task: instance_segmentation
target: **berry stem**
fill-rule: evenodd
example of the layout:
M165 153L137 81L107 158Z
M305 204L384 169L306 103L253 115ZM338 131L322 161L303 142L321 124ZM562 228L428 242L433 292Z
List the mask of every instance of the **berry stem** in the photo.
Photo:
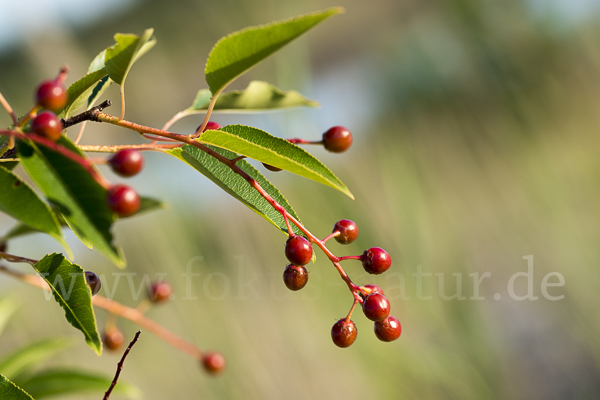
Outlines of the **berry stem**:
M339 261L355 259L353 260L361 260L361 256L346 256L342 257L339 257Z
M76 144L77 145L80 141L83 135L83 133L85 129L87 122L88 121L84 121L81 126L77 136L75 140L74 139L74 144ZM63 126L64 128L64 125Z
M142 151L160 151L164 149L171 149L183 146L178 143L176 144L143 144L121 145L78 145L79 149L86 152L96 152L111 153L115 153L121 150L128 149L132 149Z
M123 368L124 362L134 344L138 341L141 331L138 330L133 339L125 351L121 359L117 365L117 370L113 380L109 388L105 394L103 400L108 400L111 393L117 383L118 379Z
M92 299L92 304L97 307L105 310L110 313L129 320L153 334L173 347L189 355L198 360L202 357L203 353L197 346L181 338L156 322L146 317L139 311L133 308L126 306L115 301L99 295L95 295ZM0 265L0 272L15 278L36 287L46 290L50 290L48 286L44 280L36 275L24 273L10 268L4 265ZM19 260L14 262L24 262L32 264L37 263L37 260L33 260L4 253L0 253L0 257L8 256Z
M287 139L290 143L295 144L304 144L321 145L323 144L323 140L317 141L311 141L303 139L297 138L293 138L291 139Z
M355 299L348 314L345 319L345 322L348 323L350 322L352 314L356 306L359 302L357 299Z
M5 109L10 116L13 122L13 125L16 125L18 123L18 119L12 108L5 98L4 97L0 91L0 103Z
M323 244L332 238L336 237L340 235L340 232L338 231L336 231L334 232L322 240ZM340 259L341 261L341 258Z
M218 98L218 97L224 88L222 88L222 89L216 92L211 99L204 119L201 125L198 129L194 135L189 135L193 138L199 138L209 121L214 107Z

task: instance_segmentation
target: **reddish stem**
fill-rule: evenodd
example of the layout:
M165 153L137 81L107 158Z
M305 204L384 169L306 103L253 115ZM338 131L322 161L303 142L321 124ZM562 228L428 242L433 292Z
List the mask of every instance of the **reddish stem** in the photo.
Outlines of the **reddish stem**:
M316 145L323 144L323 140L319 141L311 141L303 139L298 138L295 138L291 139L287 139L290 143L295 144L309 144Z
M357 260L361 260L361 256L346 256L342 257L339 257L338 259L339 261L348 260L352 260L350 259Z
M141 331L137 331L133 339L125 351L121 359L117 365L117 370L113 380L109 388L105 394L103 400L108 400L111 393L116 385L121 372L122 371L124 362L126 358L134 344L138 341Z

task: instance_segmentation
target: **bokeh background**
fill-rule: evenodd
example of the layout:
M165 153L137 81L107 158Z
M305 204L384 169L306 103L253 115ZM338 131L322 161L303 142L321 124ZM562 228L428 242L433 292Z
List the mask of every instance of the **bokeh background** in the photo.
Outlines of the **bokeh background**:
M340 350L331 343L329 328L350 309L351 297L325 256L319 254L306 289L292 294L282 284L284 236L190 168L162 154L147 154L145 171L128 182L142 193L165 200L170 208L116 224L115 233L129 260L128 270L121 271L68 236L79 264L105 276L111 290L119 272L134 273L136 289L144 275L165 274L177 292L173 302L151 310L148 315L203 349L220 349L228 358L228 371L216 379L203 373L194 360L146 333L127 359L122 379L139 386L145 399L394 399L596 399L600 397L600 317L597 298L600 281L600 4L593 0L400 0L278 1L106 0L101 2L0 0L0 89L19 114L29 109L35 84L53 75L65 63L71 67L70 83L84 74L91 59L112 42L114 32L138 32L153 26L159 44L135 65L127 81L127 119L157 127L191 103L197 90L206 86L203 77L204 61L214 42L231 31L337 5L347 12L326 22L240 79L231 88L243 88L250 79L266 80L283 89L296 89L321 103L321 109L301 109L257 115L218 115L212 119L222 124L239 123L255 126L282 137L317 139L328 127L340 124L350 128L356 141L348 152L337 156L314 146L307 149L334 170L356 195L355 201L316 183L285 173L264 173L281 189L311 231L324 238L342 217L359 223L359 240L348 246L330 245L337 255L360 254L366 247L381 246L393 256L393 268L382 276L366 276L359 263L347 262L347 271L357 283L378 283L386 292L404 331L395 343L380 343L372 332L372 324L358 311L353 318L360 332L354 346ZM0 339L0 356L35 340L67 335L78 344L49 364L84 367L112 375L120 354L94 355L64 319L61 310L35 289L0 275L0 294L19 304L19 311L9 322ZM36 258L61 249L53 240L37 235L10 242L10 252ZM89 126L82 143L138 143L134 133L104 126ZM533 256L531 280L521 275L514 280L515 294L524 296L530 288L537 300L518 300L507 291L510 278L529 269L527 256ZM114 297L127 305L136 305L124 276ZM175 124L173 131L190 133L202 120L198 115ZM564 286L548 287L549 300L541 290L542 280L551 272L550 284L564 277ZM182 274L188 268L199 274L189 289ZM0 233L6 232L14 222L0 214ZM120 320L127 337L132 337L137 327ZM104 96L113 100L118 110L118 91L114 87ZM489 272L476 293L472 282ZM458 291L457 278L464 298L447 299ZM0 112L1 125L9 125L9 118ZM100 326L107 315L97 310ZM419 286L416 272L425 273ZM110 180L121 180L104 169Z

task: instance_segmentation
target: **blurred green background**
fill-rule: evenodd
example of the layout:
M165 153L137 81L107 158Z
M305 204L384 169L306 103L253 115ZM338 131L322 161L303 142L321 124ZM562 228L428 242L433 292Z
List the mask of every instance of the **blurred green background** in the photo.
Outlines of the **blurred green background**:
M205 375L194 361L146 332L128 358L122 378L141 387L145 399L389 399L600 399L600 318L597 295L600 282L600 99L600 5L594 0L515 1L449 0L306 1L302 2L184 1L30 2L27 7L0 0L3 30L0 53L0 90L20 114L30 108L33 87L66 63L72 68L69 83L83 75L91 58L111 43L114 32L134 32L153 26L159 44L134 66L127 83L127 119L157 127L191 103L197 90L206 86L203 77L204 61L215 41L234 30L336 5L346 7L346 14L333 18L244 76L231 88L243 88L250 79L268 80L283 89L297 89L323 107L257 115L215 115L215 122L251 124L279 136L316 139L332 125L346 125L353 133L356 142L348 152L338 156L312 146L308 150L327 164L354 192L355 202L325 187L286 173L264 173L281 189L311 231L324 238L339 218L356 220L361 235L351 246L330 245L336 255L360 254L366 247L381 246L393 256L393 269L378 277L366 276L359 263L347 262L347 271L357 284L378 283L386 292L404 332L394 343L380 343L360 310L353 315L360 335L352 348L338 349L331 342L329 328L350 309L351 297L331 265L320 252L308 285L302 292L290 293L281 282L284 236L190 168L160 154L146 154L147 169L129 182L143 194L166 200L171 208L116 224L116 236L128 256L129 268L121 272L98 253L88 251L70 235L76 262L115 283L114 273L135 273L136 288L144 274L165 274L176 290L176 300L150 311L148 315L203 349L219 349L229 361L227 373L216 379ZM83 366L112 375L120 354L94 355L64 319L60 307L46 302L40 291L0 275L0 293L21 305L0 339L0 356L34 340L65 335L79 339L78 346L52 362L60 365ZM52 239L35 236L10 242L10 252L34 258L61 249ZM112 127L89 125L82 143L136 143L137 135ZM525 276L516 277L512 297L507 285L518 272L527 272L529 255L533 255L532 293L538 300L516 300L530 289ZM115 298L129 305L136 305L124 275ZM178 123L171 129L190 133L202 120L198 115ZM104 96L113 100L112 114L118 114L118 91L114 87ZM183 274L188 267L197 273L190 291ZM542 281L550 273L549 283L565 282L542 293ZM120 320L127 337L132 338L137 327ZM1 215L0 234L14 223ZM488 272L477 293L472 283ZM457 278L464 297L447 299L458 291ZM5 127L11 120L0 112L0 121ZM100 325L107 314L98 309ZM105 169L110 180L120 180Z

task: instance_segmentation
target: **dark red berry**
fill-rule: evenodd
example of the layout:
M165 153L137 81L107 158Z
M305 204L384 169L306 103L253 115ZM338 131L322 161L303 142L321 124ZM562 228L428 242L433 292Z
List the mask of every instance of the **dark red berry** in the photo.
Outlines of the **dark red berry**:
M342 244L348 244L354 241L357 237L359 232L356 223L350 220L343 219L337 222L334 226L332 233L337 231L341 233L334 237L336 241Z
M282 170L282 168L280 168L270 165L271 164L262 163L265 168L270 171L274 172L278 172Z
M332 339L335 345L339 347L344 348L348 347L353 344L356 339L357 335L357 330L355 324L350 320L347 324L345 319L341 319L333 325L331 332Z
M289 264L285 269L283 274L283 278L284 282L288 289L295 291L302 289L306 285L308 281L309 275L306 267Z
M123 345L124 339L123 333L116 327L112 327L105 331L103 337L103 342L106 347L107 348L112 351L116 351Z
M42 107L56 112L60 111L67 103L67 94L63 86L53 81L44 81L38 88L36 95L36 103Z
M365 299L363 303L363 312L367 318L373 321L380 321L388 317L390 312L390 304L386 297L379 293L370 293Z
M154 302L157 303L168 301L172 293L172 287L169 283L162 281L157 281L152 283L149 289L148 294L149 299Z
M85 277L87 285L89 286L92 292L92 295L96 295L99 291L101 288L101 282L98 276L93 272L89 271L85 271Z
M215 122L211 121L209 121L205 127L203 131L203 132L209 130L217 130L221 128L222 126L219 124ZM197 130L200 129L201 125L199 126L198 126Z
M387 342L393 341L399 338L401 334L401 325L397 319L392 316L390 316L385 319L374 323L374 329L375 333L379 340Z
M286 242L285 250L285 254L287 258L292 264L297 265L303 265L307 264L312 260L313 250L309 241L303 237L296 235L292 235Z
M226 365L226 361L224 357L220 353L216 352L207 352L202 358L202 363L206 371L212 374L216 374L221 373L225 369Z
M327 130L323 135L323 144L326 149L331 152L338 153L344 152L351 146L352 142L352 136L349 130L342 126L335 126Z
M41 136L53 141L57 141L61 137L61 133L63 128L62 123L54 113L50 111L42 111L34 118L31 124L31 131Z
M384 291L377 285L373 284L368 284L363 286L365 288L372 293L379 293L383 295L384 295Z
M120 184L116 184L108 190L107 201L109 207L121 217L125 217L133 214L138 211L140 204L140 200L139 196L135 190L128 186Z
M7 243L5 242L0 242L0 252L6 252L7 248Z
M125 177L130 177L136 175L142 170L144 163L144 159L141 152L131 149L124 149L116 153L110 158L108 162L114 172L119 175Z
M386 251L382 249L377 247L373 247L365 251L361 257L362 264L366 272L370 274L380 274L386 271L391 265L392 261L390 255Z

